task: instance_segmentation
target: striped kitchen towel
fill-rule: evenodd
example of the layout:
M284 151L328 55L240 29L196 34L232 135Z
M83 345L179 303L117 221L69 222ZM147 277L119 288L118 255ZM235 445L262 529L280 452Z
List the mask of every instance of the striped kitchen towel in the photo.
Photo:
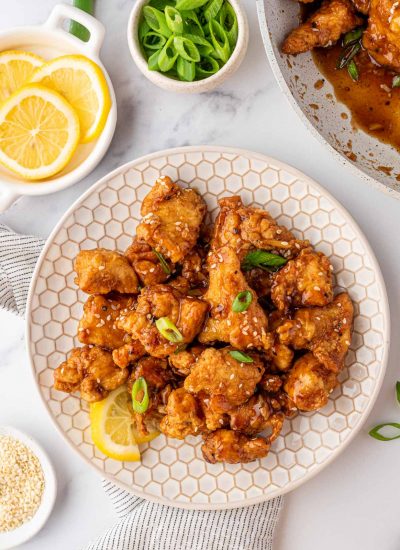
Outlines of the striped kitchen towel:
M117 487L108 481L103 481L104 490L113 503L119 520L99 538L87 546L84 550L271 550L274 531L282 504L282 497L249 507L218 511L184 510L151 502L135 496ZM44 244L41 239L31 236L19 235L0 223L0 306L23 317L31 277L39 254Z

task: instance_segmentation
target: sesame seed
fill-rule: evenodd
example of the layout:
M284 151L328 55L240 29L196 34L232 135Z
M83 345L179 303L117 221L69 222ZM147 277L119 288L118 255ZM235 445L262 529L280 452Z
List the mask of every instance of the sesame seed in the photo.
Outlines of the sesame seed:
M282 229L277 229L276 232L277 235L280 235L282 233Z
M101 271L105 269L105 266L104 265L100 265L98 268L99 271Z
M343 324L346 325L347 324L347 320L345 317L343 320Z
M231 381L233 379L234 379L235 376L233 372L230 376Z
M319 286L317 285L315 285L314 288L315 291L320 291L321 290Z
M286 241L282 241L281 244L283 246L287 246L289 243Z
M301 248L299 243L295 243L295 247L298 249L300 249Z

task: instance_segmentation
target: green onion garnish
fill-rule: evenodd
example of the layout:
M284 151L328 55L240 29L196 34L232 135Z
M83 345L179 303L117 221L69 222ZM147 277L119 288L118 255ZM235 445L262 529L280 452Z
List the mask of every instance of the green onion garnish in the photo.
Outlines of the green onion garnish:
M207 21L209 21L216 18L222 6L224 0L210 0L210 1L207 5L204 11L204 15Z
M396 398L399 405L400 405L400 381L397 381L396 384Z
M191 10L196 9L203 6L203 5L207 4L208 0L178 0L176 4L176 9L181 10Z
M342 43L343 47L346 47L356 42L361 39L363 32L364 28L360 27L349 32L344 35Z
M242 352L237 350L232 350L234 351L230 351L229 353L233 358L239 362L248 363L252 363L253 361L253 359L248 355Z
M348 73L354 82L358 81L359 77L359 74L357 66L353 58L349 63L348 62L347 69Z
M170 30L175 34L182 34L184 26L183 23L183 19L181 14L178 10L171 6L166 6L164 11L166 19L167 24Z
M400 87L400 75L396 75L393 77L392 84L392 88Z
M74 35L81 40L87 43L90 37L90 33L86 27L75 21L71 21L69 32ZM91 15L95 14L94 13L94 0L74 0L73 3L74 6L86 12Z
M146 412L148 408L149 404L149 399L148 388L147 383L144 377L139 377L133 385L131 394L132 396L132 404L133 410L137 413L142 414Z
M186 81L194 81L196 74L195 63L192 61L188 61L182 57L178 57L177 64L177 73L181 80Z
M145 6L142 13L145 21L152 30L156 32L161 34L167 38L169 38L172 33L167 24L165 14L161 11L157 9L150 6Z
M219 13L219 21L221 25L227 34L231 46L233 49L236 44L238 36L238 23L235 11L232 7L228 2L224 2L224 3Z
M353 58L361 49L361 45L360 42L356 42L355 44L351 45L345 49L345 50L340 56L338 60L336 68L339 69L343 69Z
M168 264L163 255L154 249L153 250L154 254L156 255L163 270L167 275L171 275L172 272L169 267Z
M196 62L200 61L200 54L197 48L193 42L189 39L182 36L175 36L174 39L174 46L175 50L179 55L179 56L188 61Z
M241 267L243 271L248 271L256 267L264 269L269 270L269 268L277 268L281 267L287 263L287 259L279 255L268 252L264 250L258 249L248 253L245 257L242 262Z
M247 310L251 303L252 303L253 297L252 293L248 290L244 291L242 291L238 293L233 302L232 307L232 311L236 313L239 313Z
M378 425L371 430L369 431L369 435L374 438L381 441L389 441L393 440L398 439L400 438L400 424L398 423L384 423L379 425ZM393 435L389 436L386 436L380 433L380 430L388 427L393 428L399 432L396 435L396 431Z
M178 57L178 54L173 47L174 37L175 36L171 35L164 46L160 52L158 59L158 65L161 72L166 72L173 68Z
M183 341L183 336L172 321L167 317L162 317L157 319L155 323L156 327L162 336L169 341L174 343L178 343Z

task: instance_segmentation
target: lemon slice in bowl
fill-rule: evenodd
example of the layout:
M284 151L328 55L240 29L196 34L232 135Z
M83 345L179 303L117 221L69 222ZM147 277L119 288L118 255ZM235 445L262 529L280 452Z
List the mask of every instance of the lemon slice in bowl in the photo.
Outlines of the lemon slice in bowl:
M88 58L81 55L68 55L54 59L43 65L33 73L31 81L40 83L60 93L75 109L79 117L81 129L81 142L86 143L98 138L106 123L111 106L111 99L107 82L103 73L99 66Z
M80 135L80 129L78 116L70 105L60 94L43 86L35 84L28 84L10 96L0 107L0 163L23 178L29 180L40 180L48 178L61 171L69 162L79 143Z
M0 103L4 102L11 95L31 79L33 74L36 69L43 65L44 61L41 57L32 53L16 50L8 50L0 53Z
M131 396L126 387L122 386L111 392L107 398L99 402L90 404L90 416L92 436L93 442L100 451L107 456L116 460L127 461L140 461L140 452L137 444L157 438L158 432L153 430L147 437L140 437L137 431L132 406Z

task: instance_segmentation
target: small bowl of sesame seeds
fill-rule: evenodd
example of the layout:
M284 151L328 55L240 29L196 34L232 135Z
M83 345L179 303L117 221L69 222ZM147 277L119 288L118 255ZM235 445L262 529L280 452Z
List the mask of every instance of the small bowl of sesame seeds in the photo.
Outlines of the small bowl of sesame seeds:
M41 446L30 437L19 430L11 427L0 427L0 550L6 550L22 544L32 538L45 524L53 508L56 496L57 487L55 473L49 458Z

